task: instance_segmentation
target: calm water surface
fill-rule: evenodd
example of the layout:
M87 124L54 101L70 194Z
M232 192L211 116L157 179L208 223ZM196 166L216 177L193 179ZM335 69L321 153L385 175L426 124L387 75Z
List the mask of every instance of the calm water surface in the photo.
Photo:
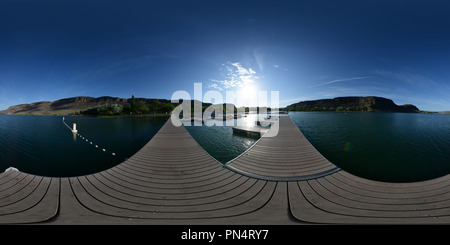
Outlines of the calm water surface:
M336 165L345 170L356 175L376 180L395 182L410 182L430 179L442 176L450 173L450 115L411 113L367 113L353 112L349 113L335 112L296 112L288 114L301 130L307 139L328 159Z
M11 166L23 172L45 176L62 177L83 175L93 173L107 169L120 163L137 152L141 148L153 137L166 121L167 117L126 118L65 117L65 121L71 128L73 123L77 123L78 132L81 136L74 135L62 122L62 117L52 116L32 116L0 115L0 172Z
M220 162L225 163L233 159L238 156L246 150L258 140L259 136L235 133L232 131L233 126L255 126L255 120L262 119L267 116L265 115L250 114L245 117L224 121L214 120L210 120L201 126L194 126L193 122L190 126L185 127L192 136L209 154Z

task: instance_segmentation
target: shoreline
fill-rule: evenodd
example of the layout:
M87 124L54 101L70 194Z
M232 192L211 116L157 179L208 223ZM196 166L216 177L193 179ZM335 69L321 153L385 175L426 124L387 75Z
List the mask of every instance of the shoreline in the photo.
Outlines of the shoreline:
M29 114L0 114L0 116L4 115L25 116L46 116L69 117L85 117L108 118L133 118L156 117L170 117L171 113L166 114L158 113L153 114L129 115L125 114L121 115L79 115L57 114L35 114L37 115ZM350 113L354 112L367 113L395 113L418 114L433 114L446 115L450 115L450 111L437 112L429 111L407 112L391 112L385 111L387 112L379 111L331 111L333 110L327 111L322 111L318 110L314 111L296 110L289 111L290 112L327 112ZM247 113L246 111L245 115L252 114L258 114L256 113Z
M36 115L16 114L0 114L0 116L2 115L21 116L47 116L66 117L87 117L106 118L131 118L150 117L165 117L165 116L169 117L171 115L169 114L153 114L133 115L112 115L114 116L101 115L95 116L97 115Z

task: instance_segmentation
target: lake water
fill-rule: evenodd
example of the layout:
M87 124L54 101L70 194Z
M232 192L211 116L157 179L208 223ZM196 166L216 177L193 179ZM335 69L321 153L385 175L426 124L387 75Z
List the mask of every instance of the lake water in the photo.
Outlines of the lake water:
M450 115L435 114L405 113L323 112L295 112L289 114L292 119L301 130L307 139L329 160L341 168L353 174L375 180L397 182L410 182L430 179L445 175L450 173Z
M207 152L221 163L225 163L237 157L246 150L258 140L259 136L237 133L233 133L233 126L255 126L255 121L264 119L265 115L248 114L247 117L224 121L214 120L209 120L201 126L190 126L185 127L192 136Z
M137 152L141 148L153 137L166 121L168 117L124 118L69 117L65 117L65 122L71 127L76 122L80 136L75 135L63 124L62 117L52 116L30 116L0 115L0 172L9 167L16 168L23 172L44 176L62 177L83 175L93 173L107 169L120 163Z
M339 167L353 174L375 180L395 182L410 182L436 178L450 173L450 115L429 114L336 112L290 112L289 115L307 138L325 157ZM26 116L0 115L0 172L11 166L27 173L46 176L78 176L97 172L115 166L134 154L147 143L166 121L168 117L120 118L66 117L65 121L69 126L76 122L80 136L76 136L63 124L62 117L50 116ZM189 132L206 151L220 162L225 163L239 155L257 141L258 137L250 137L232 132L232 126L203 126L186 127ZM239 120L240 124L254 125L256 114L247 117L230 121L235 125Z

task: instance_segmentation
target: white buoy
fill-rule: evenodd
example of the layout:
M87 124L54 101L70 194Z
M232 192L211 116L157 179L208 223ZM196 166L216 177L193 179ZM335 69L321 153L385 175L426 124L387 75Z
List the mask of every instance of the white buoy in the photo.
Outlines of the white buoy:
M4 172L13 171L18 171L16 172L20 171L18 169L13 167L11 167L7 168Z
M73 127L72 131L73 133L77 133L76 124L77 123L73 123Z

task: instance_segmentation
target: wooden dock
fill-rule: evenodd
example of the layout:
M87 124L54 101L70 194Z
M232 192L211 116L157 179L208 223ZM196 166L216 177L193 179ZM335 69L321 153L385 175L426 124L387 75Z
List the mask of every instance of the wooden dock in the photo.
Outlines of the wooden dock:
M233 132L240 133L256 134L257 135L260 137L264 135L269 129L267 128L256 127L242 126L235 126L232 128Z
M336 166L331 163L320 154L306 139L290 118L286 116L281 116L274 126L278 129L278 133L276 137L261 137L258 142L240 156L226 164L228 168L245 175L260 179L283 181L302 180L310 178L315 178L340 170Z
M273 125L275 123L276 123L277 120L274 120L267 119L263 120L258 120L256 121L256 125L260 126L264 126L265 127Z
M144 147L128 160L110 169L91 175L66 178L56 178L36 176L11 169L0 174L0 224L42 223L47 224L194 224L312 224L423 224L450 223L450 176L414 183L388 183L369 180L352 175L338 168L324 158L309 143L288 117L279 117L279 134L275 137L263 137L252 147L238 158L224 166L213 158L200 147L183 126L175 128L169 120Z

